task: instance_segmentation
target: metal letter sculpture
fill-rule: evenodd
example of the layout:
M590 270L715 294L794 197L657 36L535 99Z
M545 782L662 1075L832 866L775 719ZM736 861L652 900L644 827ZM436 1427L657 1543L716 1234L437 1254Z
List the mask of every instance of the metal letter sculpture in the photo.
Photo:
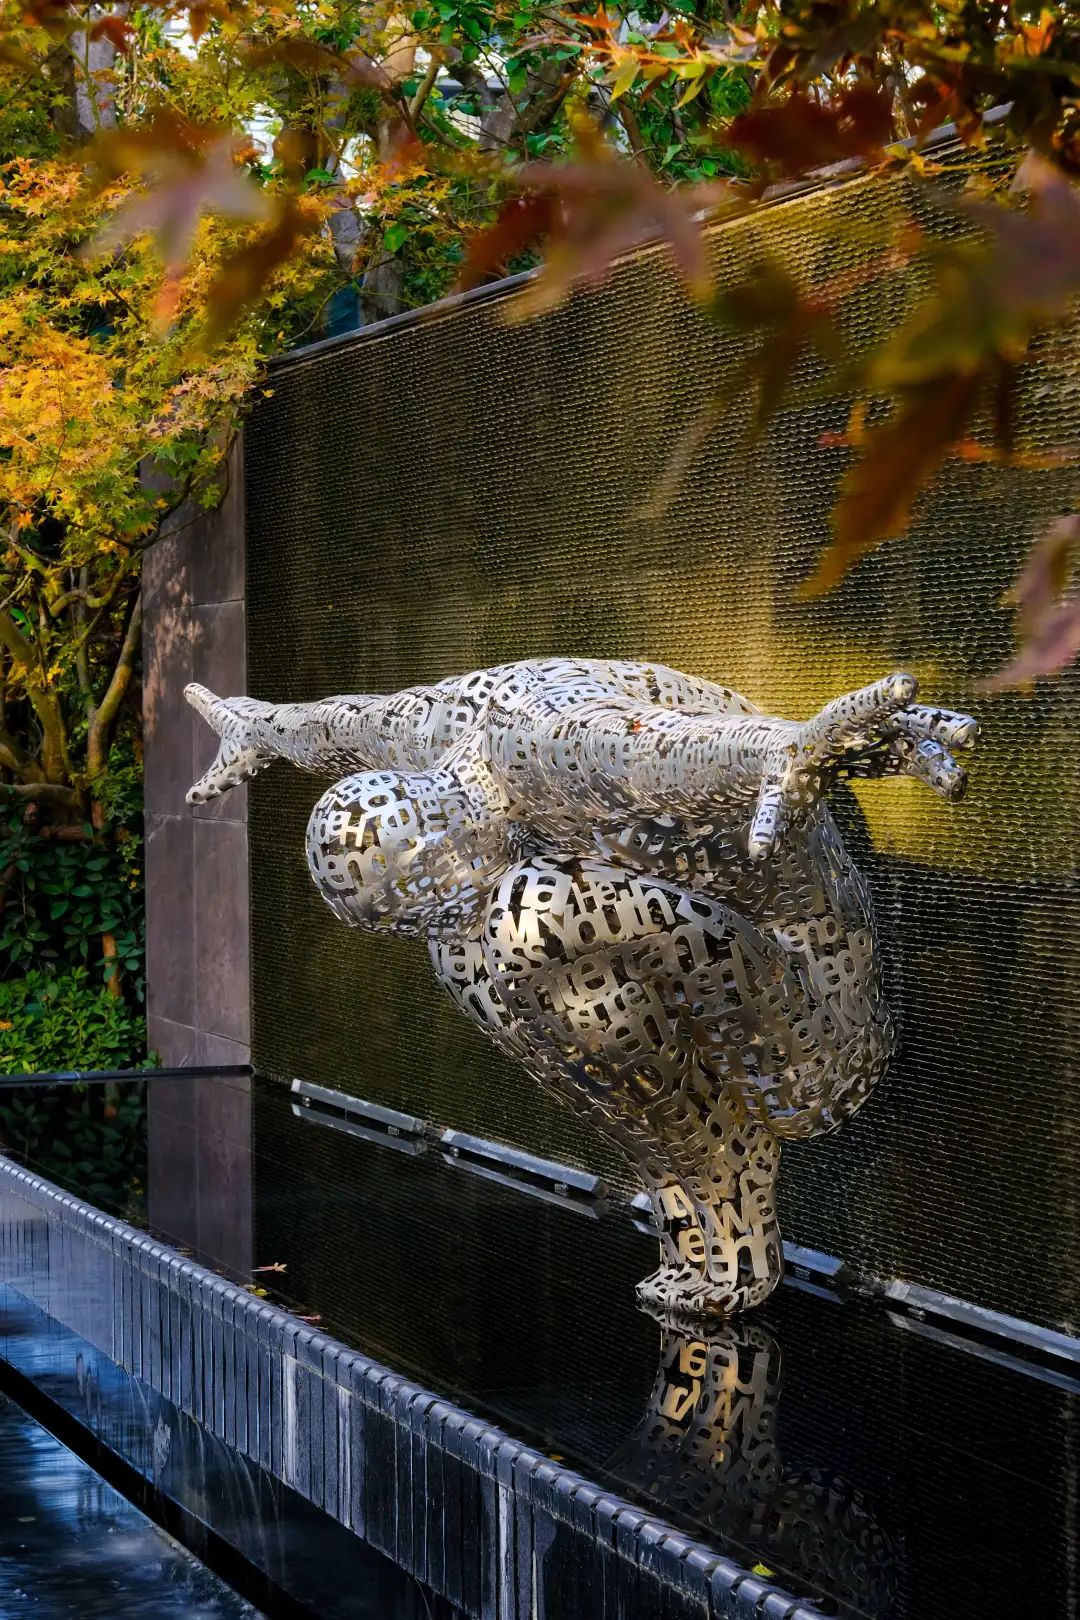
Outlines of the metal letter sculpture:
M661 1266L638 1290L643 1303L670 1319L729 1314L763 1301L783 1274L774 1192L781 1142L831 1131L859 1107L885 1070L894 1035L881 992L869 893L845 850L825 797L840 777L909 774L950 800L960 796L966 777L949 750L971 745L978 730L970 716L913 704L917 682L900 673L836 700L804 724L767 716L735 691L649 663L549 660L506 665L387 696L342 696L307 705L278 705L187 687L188 700L222 737L216 760L187 796L195 804L220 794L280 758L317 773L348 772L322 795L309 820L306 855L315 884L338 918L362 929L425 937L436 973L462 1011L545 1085L570 1100L633 1159L651 1199L661 1238Z

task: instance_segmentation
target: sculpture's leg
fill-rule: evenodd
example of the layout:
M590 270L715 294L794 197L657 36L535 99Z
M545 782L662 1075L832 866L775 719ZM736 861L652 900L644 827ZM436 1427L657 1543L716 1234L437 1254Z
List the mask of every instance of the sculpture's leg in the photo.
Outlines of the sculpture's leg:
M721 1135L699 1149L690 1148L694 1162L660 1188L647 1187L662 1240L662 1262L657 1271L638 1285L638 1297L651 1311L671 1321L730 1314L761 1303L774 1289L783 1274L782 1244L775 1208L775 1183L781 1144L762 1126L729 1122Z
M664 1218L661 1200L670 1188L681 1194L681 1185L670 1169L663 1144L654 1141L643 1120L614 1120L605 1088L593 1081L579 1062L564 1068L559 1063L557 1051L537 1051L526 1037L526 1030L499 993L482 939L469 938L452 940L432 940L428 946L436 974L457 1005L506 1055L527 1070L543 1087L575 1105L604 1134L614 1137L634 1164L649 1195L660 1241L662 1264L674 1274L684 1263L686 1220Z
M631 1157L648 1190L661 1238L661 1267L641 1288L646 1303L676 1318L728 1314L761 1302L782 1275L782 1252L772 1198L780 1144L697 1059L704 1045L714 1054L726 1046L733 1065L756 1038L757 996L777 975L776 949L751 925L718 903L631 872L590 863L537 859L511 868L491 895L483 934L465 943L433 943L435 969L463 1011L550 1088L569 1100Z

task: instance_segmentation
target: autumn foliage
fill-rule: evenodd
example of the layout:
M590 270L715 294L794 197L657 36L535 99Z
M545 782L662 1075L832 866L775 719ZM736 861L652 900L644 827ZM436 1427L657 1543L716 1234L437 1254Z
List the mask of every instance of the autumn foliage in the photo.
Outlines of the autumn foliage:
M0 797L67 836L101 837L109 822L109 774L137 751L141 559L167 513L184 502L214 501L228 442L272 352L345 323L367 321L544 260L522 308L542 309L604 275L634 242L661 237L706 317L753 339L739 386L754 397L751 432L759 434L786 398L798 357L811 345L837 393L857 385L883 407L844 436L855 455L838 496L832 538L804 592L830 590L867 550L903 534L915 497L949 456L1013 457L1012 380L1032 341L1067 314L1080 288L1080 24L1070 7L849 0L707 5L692 11L518 0L318 0L303 6L204 0L112 8L79 0L0 0L0 629L4 686ZM748 263L744 283L720 295L712 284L702 220L749 213L809 173L858 164L905 168L924 186L942 188L929 139L949 122L967 147L961 183L941 195L970 228L946 248L911 231L882 248L881 275L924 261L928 291L904 325L856 363L844 352L835 313L848 287L802 285L782 267ZM1075 518L1038 546L1017 592L1021 650L1011 676L1034 679L1074 655L1080 636L1070 574ZM658 505L693 471L693 445L673 445ZM722 418L726 400L702 400L702 423Z

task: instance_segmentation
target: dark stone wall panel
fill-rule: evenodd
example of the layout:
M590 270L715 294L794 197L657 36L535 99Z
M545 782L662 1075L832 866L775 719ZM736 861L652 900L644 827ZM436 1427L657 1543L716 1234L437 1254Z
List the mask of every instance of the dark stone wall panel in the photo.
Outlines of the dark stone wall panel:
M184 701L184 686L194 680L222 692L244 691L246 684L242 454L238 443L229 458L226 486L219 508L207 512L183 507L166 520L164 537L148 551L144 569L145 630L144 691L147 845L146 849L148 1038L151 1049L165 1064L248 1061L250 1034L250 997L246 787L210 804L190 808L184 800L189 787L214 756L217 741Z

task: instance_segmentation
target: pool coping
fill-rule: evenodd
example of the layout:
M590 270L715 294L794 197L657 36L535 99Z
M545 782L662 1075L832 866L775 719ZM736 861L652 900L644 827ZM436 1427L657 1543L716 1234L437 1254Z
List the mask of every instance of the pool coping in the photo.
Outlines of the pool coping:
M203 1425L479 1620L523 1620L535 1614L536 1562L557 1535L574 1543L575 1555L592 1560L605 1582L636 1595L673 1590L714 1620L820 1620L820 1610L786 1590L440 1396L0 1155L0 1277Z

